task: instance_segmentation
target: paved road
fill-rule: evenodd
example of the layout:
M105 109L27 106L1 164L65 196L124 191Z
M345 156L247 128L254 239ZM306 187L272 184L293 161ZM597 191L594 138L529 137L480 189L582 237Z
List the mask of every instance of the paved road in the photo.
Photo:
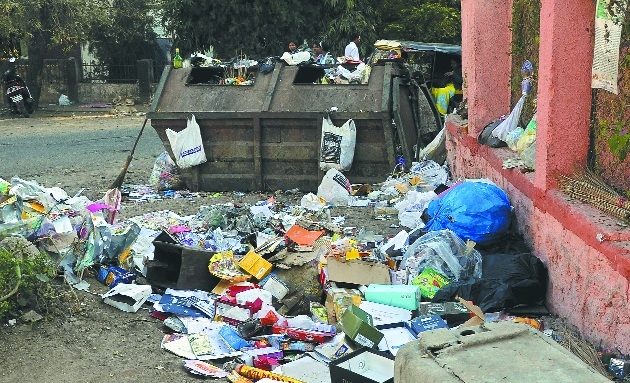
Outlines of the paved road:
M64 117L54 113L41 112L28 119L0 115L0 177L8 180L15 175L25 179L33 179L46 187L60 186L70 193L84 187L100 194L99 189L106 188L118 176L144 121L144 116L127 116L91 115L87 113L75 113L75 116ZM137 147L125 181L136 183L147 183L155 159L165 148L148 121Z

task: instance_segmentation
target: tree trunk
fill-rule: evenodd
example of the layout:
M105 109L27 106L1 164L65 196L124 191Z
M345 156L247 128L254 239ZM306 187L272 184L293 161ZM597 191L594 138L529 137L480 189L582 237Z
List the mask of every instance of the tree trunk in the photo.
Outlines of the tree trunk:
M48 53L48 49L52 44L52 34L51 36L49 25L42 25L42 27L33 29L33 36L31 40L28 44L28 59L27 78L29 89L34 100L35 107L38 106L41 93L43 80L44 60ZM46 24L50 23L51 18L49 10L46 5L39 9L40 15L39 20Z

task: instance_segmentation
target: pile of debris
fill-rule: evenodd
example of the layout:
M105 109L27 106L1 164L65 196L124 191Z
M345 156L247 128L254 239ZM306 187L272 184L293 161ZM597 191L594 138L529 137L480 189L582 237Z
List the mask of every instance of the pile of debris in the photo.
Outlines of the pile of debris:
M85 270L93 270L98 280L111 289L102 296L104 302L127 312L136 312L144 305L150 305L150 315L170 329L160 342L162 348L183 358L185 368L194 374L237 381L243 377L256 381L265 378L287 382L339 382L355 358L371 360L360 373L367 383L371 374L377 373L393 379L393 361L399 349L426 331L476 325L485 321L519 321L543 331L542 322L510 314L509 309L538 306L544 303L547 280L545 267L510 230L512 209L505 192L488 180L451 181L445 168L431 161L413 164L411 171L392 175L375 191L371 185L353 185L339 172L331 168L316 194L306 193L296 206L281 205L273 197L251 204L231 202L201 207L195 215L180 216L170 211L157 211L117 223L106 198L95 203L80 195L69 196L60 188L44 188L36 183L15 177L9 182L0 179L0 237L23 235L58 262L68 280L76 289L89 289L82 277ZM396 215L404 229L390 238L344 227L344 217L331 217L331 203L373 210L375 219ZM146 188L135 190L136 196L152 193Z

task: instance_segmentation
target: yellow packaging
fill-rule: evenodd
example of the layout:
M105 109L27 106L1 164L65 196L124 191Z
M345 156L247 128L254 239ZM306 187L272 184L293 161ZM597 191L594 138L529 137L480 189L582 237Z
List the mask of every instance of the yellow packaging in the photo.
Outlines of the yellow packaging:
M261 280L269 274L272 268L272 264L263 258L251 249L238 263L239 266L257 279Z

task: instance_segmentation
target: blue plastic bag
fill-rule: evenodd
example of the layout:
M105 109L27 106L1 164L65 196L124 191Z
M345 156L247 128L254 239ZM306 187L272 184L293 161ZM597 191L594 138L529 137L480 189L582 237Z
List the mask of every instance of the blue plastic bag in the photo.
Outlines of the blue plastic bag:
M426 223L425 230L432 231L450 229L464 240L472 240L479 244L489 243L500 238L507 232L511 222L511 206L507 196L504 191L495 185L485 182L466 181L454 187L439 199L430 202L426 212L432 218Z

